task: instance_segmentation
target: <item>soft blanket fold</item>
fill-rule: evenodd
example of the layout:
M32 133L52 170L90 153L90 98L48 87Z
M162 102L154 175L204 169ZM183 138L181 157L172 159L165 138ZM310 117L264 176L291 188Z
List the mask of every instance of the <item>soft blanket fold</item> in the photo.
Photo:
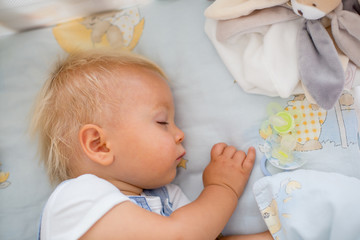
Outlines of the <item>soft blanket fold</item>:
M360 233L360 219L359 221L360 208L357 206L360 198L360 181L359 179L335 173L329 173L310 170L298 170L293 172L285 172L268 177L264 177L256 182L253 188L254 194L263 218L274 238L293 240L303 239L312 240L354 240L359 239Z

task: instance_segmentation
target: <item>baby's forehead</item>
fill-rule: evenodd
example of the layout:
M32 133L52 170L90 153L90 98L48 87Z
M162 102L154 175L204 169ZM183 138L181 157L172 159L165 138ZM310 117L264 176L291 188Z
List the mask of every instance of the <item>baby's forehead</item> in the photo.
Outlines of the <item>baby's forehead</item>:
M134 105L138 111L146 109L150 109L153 111L161 109L165 109L170 110L174 108L171 90L165 78L159 73L151 69L140 67L127 67L125 68L117 69L113 72L112 77L109 82L113 82L108 87L110 93L108 96L108 103L110 103L110 110L114 110L128 113L134 111Z
M112 70L109 77L105 77L105 86L111 95L115 95L121 98L129 98L138 97L138 95L145 94L147 95L152 94L157 91L164 92L164 91L169 92L170 88L167 81L164 76L155 70L147 68L140 66L121 66Z
M160 72L155 69L150 68L142 66L134 66L130 65L128 66L120 66L116 68L112 71L112 79L109 80L119 86L124 87L136 85L145 85L162 84L165 82L167 85L167 78Z

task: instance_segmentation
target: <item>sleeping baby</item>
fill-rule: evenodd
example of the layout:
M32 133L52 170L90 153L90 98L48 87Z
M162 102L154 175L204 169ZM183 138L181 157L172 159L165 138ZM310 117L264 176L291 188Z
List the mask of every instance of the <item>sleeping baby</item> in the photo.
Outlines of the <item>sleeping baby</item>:
M175 178L177 166L185 154L185 150L182 144L185 135L174 123L175 110L172 95L164 73L157 65L143 57L126 52L99 50L72 53L60 62L40 92L33 116L32 127L34 134L38 135L41 156L51 181L59 184L48 200L42 214L40 239L213 239L217 238L234 211L250 176L255 160L255 150L252 146L246 154L232 146L222 143L215 144L211 151L211 160L203 173L204 189L196 200L190 203L179 187L170 183ZM272 239L269 232L251 235L222 237L226 239Z

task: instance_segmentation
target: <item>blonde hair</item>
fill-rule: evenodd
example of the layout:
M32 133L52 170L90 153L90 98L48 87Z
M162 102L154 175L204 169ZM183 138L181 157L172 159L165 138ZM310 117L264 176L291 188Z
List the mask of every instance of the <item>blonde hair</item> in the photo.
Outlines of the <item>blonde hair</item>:
M39 152L41 161L45 166L51 183L55 184L70 178L71 176L71 170L69 167L69 161L73 158L80 157L79 153L80 145L78 138L78 132L83 125L89 123L96 123L100 121L102 108L103 103L110 99L107 95L106 84L115 79L112 76L117 72L121 71L121 67L132 66L136 66L152 70L158 73L166 79L166 77L162 70L154 63L141 56L125 51L103 50L92 50L84 52L76 52L71 54L64 60L59 61L50 77L45 83L37 98L35 105L30 128L33 136L39 136Z

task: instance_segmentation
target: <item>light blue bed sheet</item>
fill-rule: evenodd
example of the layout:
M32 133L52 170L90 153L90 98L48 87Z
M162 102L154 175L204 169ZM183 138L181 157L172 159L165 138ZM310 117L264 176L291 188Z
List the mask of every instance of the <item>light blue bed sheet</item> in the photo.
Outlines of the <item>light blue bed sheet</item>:
M259 133L261 124L268 118L266 111L267 105L273 101L284 107L294 103L294 96L287 99L245 93L234 80L222 62L204 31L205 20L203 12L212 2L203 0L161 1L157 0L140 7L139 11L144 21L144 25L141 36L134 50L157 62L168 74L176 105L176 123L186 134L184 143L187 153L185 157L188 161L185 167L179 169L175 183L179 184L190 199L195 199L202 190L202 172L209 161L211 147L218 142L225 142L246 151L251 145L257 149L256 163L247 187L239 201L238 207L224 230L224 234L245 234L263 231L267 229L252 191L254 183L264 176L259 164L264 155L261 151L264 140ZM54 36L52 27L29 31L0 39L0 153L1 171L10 173L7 186L0 189L0 239L34 239L37 233L40 214L43 206L52 189L36 155L36 143L29 138L27 131L29 113L35 96L59 54L66 54ZM354 105L346 106L341 105L340 109L327 111L326 118L318 129L319 133L317 142L322 148L317 150L309 148L301 154L309 160L302 168L326 172L334 172L353 177L360 178L360 158L357 121ZM269 164L267 169L273 174L281 172Z

